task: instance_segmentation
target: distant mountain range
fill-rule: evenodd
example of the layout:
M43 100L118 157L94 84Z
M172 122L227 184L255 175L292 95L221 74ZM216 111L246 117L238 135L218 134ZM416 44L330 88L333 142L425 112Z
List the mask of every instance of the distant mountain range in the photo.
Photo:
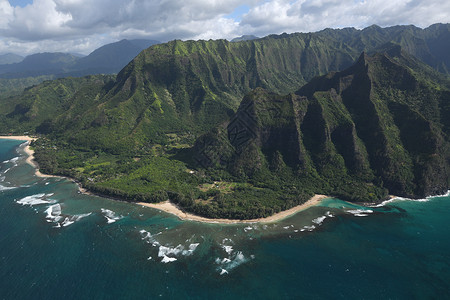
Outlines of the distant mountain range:
M137 55L143 50L160 42L151 40L121 40L121 41L103 46L95 50L87 56L83 56L64 53L41 53L30 55L24 58L13 55L6 55L0 56L0 59L4 59L5 63L0 65L0 78L19 78L34 77L44 75L52 75L56 77L73 76L80 76L98 74L112 74L118 72Z
M23 57L15 54L9 53L5 54L0 55L0 65L7 64L17 63L22 61L25 58Z

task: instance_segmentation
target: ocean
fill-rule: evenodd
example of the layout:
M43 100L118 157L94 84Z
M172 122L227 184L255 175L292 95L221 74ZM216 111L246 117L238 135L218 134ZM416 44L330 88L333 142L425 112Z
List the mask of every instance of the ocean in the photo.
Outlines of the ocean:
M60 178L40 178L35 176L33 167L25 163L24 141L0 140L0 299L7 299L288 299L450 299L450 228L449 224L450 196L440 196L419 200L397 199L376 207L363 207L332 198L282 221L272 224L209 224L186 221L160 211L132 204L79 193L77 186L69 180Z

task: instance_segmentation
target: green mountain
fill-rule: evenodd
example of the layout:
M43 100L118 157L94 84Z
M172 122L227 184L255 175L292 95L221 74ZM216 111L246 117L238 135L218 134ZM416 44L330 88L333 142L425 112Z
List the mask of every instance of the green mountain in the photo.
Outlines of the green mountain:
M444 36L448 26L442 25L423 30L415 27L405 26L392 27L383 29L375 26L362 30L337 30L329 32L285 34L256 40L232 43L224 40L210 41L174 41L164 44L156 45L143 51L118 74L116 82L100 97L97 104L85 108L82 116L73 121L71 112L54 119L55 128L60 128L60 135L70 135L72 142L88 147L99 147L113 153L130 150L130 144L137 154L145 150L150 152L154 145L165 145L173 139L167 135L176 135L177 144L192 144L196 137L223 122L237 109L243 96L255 88L262 87L272 92L284 94L294 91L316 76L348 67L355 61L363 50L378 51L391 38L396 39L403 34L406 40L410 31L419 36L425 36L425 32L443 32L437 36ZM415 41L412 37L407 50L412 51L420 46L420 41L414 49ZM96 128L85 124L101 124ZM436 58L444 61L446 56Z
M327 30L318 33L274 35L261 39L231 43L225 40L209 41L175 41L153 46L143 51L116 76L96 76L49 81L26 90L22 95L0 102L0 131L6 133L35 133L42 136L34 145L42 172L72 176L94 192L127 200L157 202L168 198L190 211L213 217L251 218L268 215L303 202L314 193L323 193L354 201L378 201L389 193L414 197L442 192L448 188L448 131L450 127L449 82L445 75L436 71L438 65L445 65L446 53L429 52L441 64L428 66L402 50L399 45L406 42L388 42L408 31L414 33L406 49L419 55L423 39L432 40L423 30L406 26L383 29L373 26L361 31L353 29ZM444 42L447 25L438 25L429 29ZM359 54L361 47L374 55Z
M411 25L407 26L395 26L383 28L373 25L362 30L358 30L353 28L335 29L326 29L316 33L319 35L340 41L361 52L363 51L370 52L374 49L386 43L391 42L399 44L407 53L411 54L441 72L448 74L450 71L450 54L446 50L450 45L450 24L435 24L423 29Z
M25 89L31 86L39 84L46 80L50 80L54 79L54 75L42 75L42 76L19 78L8 79L4 78L0 78L0 96L1 102L5 101L9 97L21 95Z
M313 189L315 193L331 194L353 201L377 201L388 193L410 197L422 197L426 195L443 193L449 189L450 162L448 120L450 95L448 79L402 51L398 45L385 52L369 56L364 53L352 67L341 72L334 72L314 79L294 94L280 96L262 89L257 89L245 96L239 108L228 124L222 126L199 139L194 148L195 159L198 167L205 167L211 170L224 170L244 181L260 187L269 185L280 186L293 186L300 190ZM447 85L438 85L436 81L443 81Z
M233 43L224 40L212 41L174 41L166 44L156 45L143 51L118 74L116 82L108 90L94 105L86 107L82 115L74 119L70 111L54 119L56 125L61 131L57 134L70 135L73 142L89 147L99 147L115 153L120 150L142 152L142 148L149 150L156 144L165 145L170 141L168 134L175 134L183 143L192 144L195 137L226 120L237 108L243 96L256 87L263 87L272 91L282 93L294 91L312 77L350 64L354 59L345 46L319 38L304 36L294 36L283 38L268 38L256 41ZM94 123L101 126L85 126Z
M1 123L0 128L3 131L8 131L14 133L29 131L39 133L48 133L52 132L51 126L53 118L58 116L70 109L74 114L79 106L90 106L92 99L96 97L108 83L114 79L114 75L94 75L80 78L65 78L45 81L38 85L26 88L24 92L19 96L7 98L0 102L0 110L9 112L0 116Z

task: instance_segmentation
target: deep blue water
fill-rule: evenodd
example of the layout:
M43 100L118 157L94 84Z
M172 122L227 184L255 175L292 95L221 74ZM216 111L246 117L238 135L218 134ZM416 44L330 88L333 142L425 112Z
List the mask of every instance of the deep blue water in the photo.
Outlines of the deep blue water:
M450 197L437 197L416 201L398 199L375 208L364 208L335 199L327 199L321 204L275 224L220 225L181 221L171 215L133 204L79 194L76 184L64 179L35 177L33 168L26 164L20 141L0 140L0 299L149 299L154 298L211 299L450 299L450 228L449 223Z

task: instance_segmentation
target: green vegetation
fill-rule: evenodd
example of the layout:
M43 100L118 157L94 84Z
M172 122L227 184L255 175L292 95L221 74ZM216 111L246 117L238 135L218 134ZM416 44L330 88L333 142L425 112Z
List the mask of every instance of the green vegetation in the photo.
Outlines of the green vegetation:
M388 193L411 197L420 197L447 191L449 184L449 172L450 84L447 77L407 54L396 44L382 44L390 36L401 36L401 32L389 29L385 36L372 36L369 30L324 31L314 34L298 34L274 36L248 41L230 43L226 41L176 41L151 47L140 54L116 76L94 76L46 81L0 103L0 132L17 134L25 132L41 136L33 145L36 150L36 158L43 172L70 176L93 192L130 201L158 202L169 199L188 211L209 217L240 218L264 217L304 202L317 192L353 201L375 202L387 197ZM382 51L371 56L364 54L352 65L359 54L358 48L376 48Z
M22 78L12 79L6 79L0 78L0 99L5 99L12 96L20 95L26 88L39 84L44 81L54 79L54 76L50 75L42 76Z

